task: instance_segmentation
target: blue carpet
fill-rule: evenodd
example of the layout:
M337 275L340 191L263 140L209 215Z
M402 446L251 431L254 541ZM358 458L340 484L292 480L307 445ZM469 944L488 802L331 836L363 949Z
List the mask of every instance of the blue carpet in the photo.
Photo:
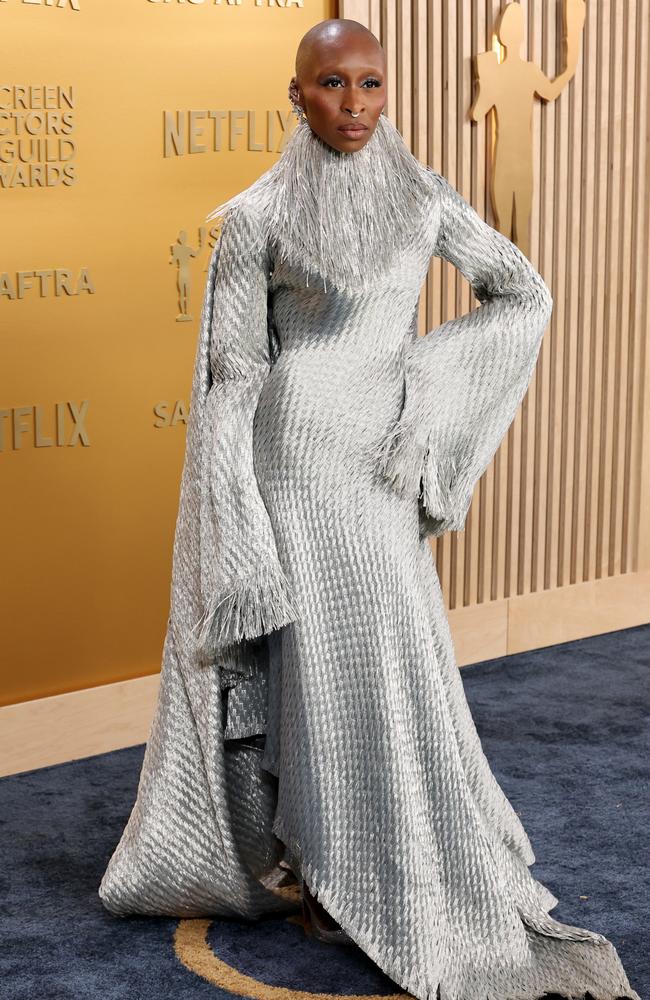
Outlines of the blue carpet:
M648 733L650 629L647 625L472 665L461 669L468 700L494 773L522 819L537 856L532 872L561 900L552 916L605 934L616 945L633 987L644 997L650 995L650 962L645 929L649 924L647 867L649 770ZM0 779L0 912L3 920L0 947L0 996L5 1000L145 1000L169 998L225 1000L235 995L189 970L176 955L172 939L179 921L165 918L112 918L103 908L96 892L102 873L127 820L135 795L144 748L140 746ZM287 1000L296 989L327 996L400 993L359 949L329 946L306 938L300 926L283 918L252 925L236 921L213 921L207 936L211 951L225 963L272 987L284 987Z

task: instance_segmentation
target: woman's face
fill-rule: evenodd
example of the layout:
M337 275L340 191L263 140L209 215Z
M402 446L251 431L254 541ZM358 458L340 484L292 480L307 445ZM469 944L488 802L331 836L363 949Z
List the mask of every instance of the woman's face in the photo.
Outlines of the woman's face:
M363 38L329 39L314 46L302 62L297 76L292 78L290 90L293 100L303 108L310 127L329 145L342 152L355 152L370 140L386 101L385 58L383 51L376 41Z

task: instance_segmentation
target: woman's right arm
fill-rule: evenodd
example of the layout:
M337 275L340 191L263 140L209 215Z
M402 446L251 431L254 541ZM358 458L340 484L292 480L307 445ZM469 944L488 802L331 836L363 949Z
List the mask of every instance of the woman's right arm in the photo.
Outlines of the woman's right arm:
M256 479L253 461L253 422L261 390L271 368L267 304L270 262L267 247L263 245L257 210L245 202L227 213L211 262L209 279L215 282L206 295L193 398L188 435L186 486L199 501L199 522L185 528L192 531L192 552L198 551L201 612L193 624L194 647L210 659L226 648L245 639L257 638L296 619L298 613L289 584L279 560L273 528Z

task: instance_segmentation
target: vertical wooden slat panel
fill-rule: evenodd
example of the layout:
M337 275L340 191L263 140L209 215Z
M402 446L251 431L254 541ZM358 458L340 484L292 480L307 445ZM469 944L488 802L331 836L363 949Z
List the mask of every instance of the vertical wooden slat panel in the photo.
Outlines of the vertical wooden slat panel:
M596 79L598 71L597 62L597 10L591 3L588 7L583 38L582 67L582 96L583 114L581 140L583 165L579 252L575 265L576 271L575 280L577 304L576 329L578 381L576 395L576 439L574 473L574 492L575 500L571 531L572 548L569 584L586 579L585 570L588 561L587 540L584 529L587 516L589 493L588 487L590 426L592 405L590 380L593 351L593 300L591 292L593 279L594 249L594 230L597 224L594 217L595 175L593 168L596 158Z
M616 285L612 283L612 287L607 289L604 305L603 374L605 390L601 418L602 435L600 452L598 501L601 513L599 519L600 534L599 545L599 576L606 576L610 573L611 549L611 506L612 472L615 460L616 445L614 416L615 412L616 377ZM609 25L608 46L605 56L609 63L609 90L607 104L607 120L606 239L604 249L606 274L616 276L617 266L618 219L616 209L616 197L619 186L620 112L619 100L621 72L616 62L616 58L620 32L620 19L616 12L621 10L620 4L612 4L609 9Z
M520 554L517 571L517 594L530 593L533 564L535 475L536 440L535 436L538 388L537 369L533 375L529 389L522 405L522 474L520 516L518 528ZM531 133L533 172L533 203L531 207L530 242L532 257L537 260L539 256L539 242L540 232L537 207L539 186L540 102L535 102L532 113L532 129ZM527 37L525 50L534 59L536 39L540 36L539 28L540 12L533 5L527 12Z
M508 596L514 595L520 592L519 588L520 564L522 552L521 544L522 522L522 514L525 507L525 501L522 496L522 462L525 449L524 440L525 430L524 411L520 408L509 430L506 443L507 455L507 468L506 491L508 553L507 566L507 575L504 588ZM528 16L524 8L524 17L522 45L526 43Z
M635 93L638 69L635 32L635 25L642 0L631 0L629 16L624 23L625 39L623 65L625 80L623 103L624 131L622 142L623 172L620 208L622 223L619 288L619 314L617 322L621 332L622 350L619 408L621 424L619 458L617 473L618 489L613 504L616 515L618 562L618 572L623 573L628 569L627 549L629 525L630 477L630 439L634 393L634 379L631 375L634 364L634 324L631 310L633 281L628 262L634 243L632 212L637 181L637 148L635 138Z
M603 61L607 53L603 38L603 6L588 5L587 12L594 11L593 45L591 55L595 69L593 94L594 104L594 136L592 168L593 182L593 193L592 202L588 207L590 224L591 250L590 270L591 284L584 289L589 301L589 327L587 438L585 457L585 508L582 528L584 537L582 575L584 582L596 577L595 540L597 536L597 520L598 512L595 493L597 482L597 454L600 444L599 428L600 398L600 358L602 351L602 317L604 284L598 281L598 276L603 273L604 261L600 255L601 231L604 227L597 220L604 220L604 207L602 203L603 175L606 171L606 157L603 153L603 92L607 87L606 70Z
M500 549L498 491L499 475L498 459L490 464L489 481L489 504L490 516L486 550L484 575L486 582L484 600L495 600L498 596L498 554ZM489 218L490 192L489 188L491 172L489 165L493 139L494 123L488 119L484 127L476 130L481 136L480 148L484 159L479 164L482 188L482 198L477 207L485 218ZM479 6L483 17L483 26L477 51L486 50L492 47L492 36L494 20L493 10L494 6L493 0L484 0Z
M555 308L553 319L542 341L538 375L541 380L540 407L538 421L539 456L536 535L535 539L537 551L537 577L533 590L547 589L551 586L549 561L551 544L553 457L549 427L553 400L554 344ZM551 234L554 226L554 203L553 196L555 103L550 102L541 104L542 138L540 149L540 188L539 201L540 209L545 211L546 225L539 251L537 266L554 292L554 299L557 304L553 278L554 248ZM538 64L544 69L548 69L550 61L549 31L548 18L543 17L541 22L539 60Z
M570 293L571 274L569 268L564 266L565 281L558 294L566 300L564 316L562 374L562 399L560 437L560 503L558 541L558 565L557 586L566 586L570 581L573 513L575 502L574 458L575 446L577 367L577 296ZM582 106L582 76L583 60L580 58L574 79L566 94L566 128L561 129L564 142L559 159L559 177L566 177L566 261L576 260L580 251L581 186L583 166L580 141ZM556 71L562 70L561 51L558 44ZM561 40L562 28L560 24L559 29Z
M414 95L413 78L413 43L411 23L411 7L410 2L403 2L397 10L396 15L396 37L397 59L400 67L399 78L401 82L399 93L399 102L402 125L400 130L409 147L414 150L413 99Z
M530 566L528 574L528 591L533 592L543 588L543 524L545 469L545 444L542 433L545 422L545 374L547 367L548 340L551 334L548 328L543 338L533 379L535 387L534 395L530 398L532 431L534 442L532 457L530 531ZM547 106L541 101L536 104L533 119L533 150L536 169L536 186L533 193L532 216L533 233L537 218L542 214L546 187L546 173L544 161L544 151L546 147L546 128ZM528 57L537 65L544 67L543 52L543 16L540 4L528 7L530 30L532 34ZM547 244L546 228L539 225L537 239L530 245L539 269L544 273L543 247Z
M508 499L508 469L512 438L509 432L494 461L494 479L493 490L495 519L493 525L491 599L503 598L507 593L509 588L511 557L511 543L508 525L510 510ZM487 8L488 14L488 33L487 46L491 49L497 44L496 31L501 11L501 3L497 0L490 0ZM488 161L492 156L495 147L496 127L493 113L485 121L488 145L487 150ZM486 220L494 224L494 217L488 196L484 213ZM491 172L488 168L486 182L488 193Z
M558 152L563 108L567 101L548 102L548 138L547 161L549 170L546 191L546 203L552 206L552 223L553 241L548 241L545 251L549 259L544 272L555 293L555 303L553 321L547 335L549 346L549 393L548 422L545 430L548 442L547 459L548 464L545 515L545 588L555 587L557 583L558 552L557 547L559 512L559 458L561 429L558 424L562 382L561 369L563 323L565 310L564 281L566 254L566 220L562 210L566 205L565 185L558 182ZM554 75L558 45L556 31L559 6L554 5L553 14L545 20L546 38L544 67L550 76ZM560 176L564 178L565 164Z
M628 392L629 430L624 480L631 483L626 510L627 518L624 522L625 556L623 571L633 571L650 566L650 462L643 465L644 421L644 400L650 402L650 391L644 391L650 379L650 352L646 352L646 339L649 322L648 293L650 285L650 176L648 149L650 102L648 88L636 84L635 91L634 137L635 141L635 180L632 192L633 239L630 254L631 261L642 262L645 256L646 266L630 267L631 281L630 306L628 318L632 345L628 383L633 386ZM650 19L646 0L640 0L637 10L637 21L635 26L637 81L650 80L648 49L650 42ZM650 429L650 408L645 404L645 427Z
M478 486L480 518L479 530L477 542L477 590L473 600L478 603L490 600L491 549L493 541L494 507L494 466L492 462L481 480ZM485 218L489 199L487 180L487 128L471 128L471 151L475 198L474 204L481 215ZM472 54L485 49L489 42L487 26L488 22L485 0L472 6L474 21L472 36Z
M469 145L465 155L465 136L467 125L467 111L471 98L471 66L469 62L469 53L465 53L464 22L463 14L465 5L448 2L448 17L453 29L454 46L450 53L455 53L455 59L449 58L450 95L449 144L455 142L454 167L455 186L466 198L471 198L470 179ZM451 560L452 584L449 595L450 608L462 607L466 603L465 587L469 560L471 556L473 511L468 516L464 532L450 535L452 550ZM464 277L449 264L445 264L455 283L455 304L453 316L469 311L475 305L470 285ZM452 78L454 83L453 90L451 86Z
M383 32L382 27L382 18L383 0L367 0L370 9L369 20L370 20L369 27L378 38L382 39Z
M388 88L387 112L396 125L401 128L401 122L398 122L399 110L397 99L397 74L395 70L397 63L396 28L396 14L398 6L391 0L381 0L381 19L382 43L386 51L392 71L389 73ZM399 8L403 5L400 1Z
M606 0L588 4L577 73L555 101L536 101L532 121L534 184L529 255L552 289L555 307L530 388L498 452L477 487L464 530L436 540L433 547L442 586L450 610L650 567L650 528L639 522L645 510L650 520L650 462L643 450L643 434L650 434L650 357L647 351L650 215L648 96L650 26L649 0L633 0L625 5ZM473 124L467 114L473 98L472 56L491 47L502 0L341 0L340 14L365 22L383 43L389 64L388 112L417 156L441 172L487 221L495 225L489 194L490 159L494 138L494 116ZM469 283L448 264L434 258L420 302L420 334L476 306ZM552 78L563 69L563 5L523 3L526 31L522 53Z
M593 332L595 336L594 381L592 388L594 408L592 447L590 457L592 469L591 512L586 525L591 543L587 548L590 558L589 579L598 579L602 576L603 522L602 495L604 486L602 456L605 446L608 380L607 356L608 352L608 326L605 320L607 289L605 282L596 282L594 290L595 307ZM610 98L609 17L610 5L599 5L598 30L598 62L600 69L597 79L597 112L598 118L596 176L596 218L605 221L605 225L598 225L594 242L597 253L594 268L597 275L607 274L608 259L607 250L607 185L609 136L610 132L609 109Z
M428 141L427 124L429 112L427 99L428 69L428 56L427 5L426 0L412 0L413 65L413 152L421 162L428 163ZM426 298L423 293L422 302Z
M459 168L459 127L458 114L460 62L457 23L457 3L453 0L443 0L444 20L444 76L445 94L443 126L443 138L446 157L445 173L457 189L462 191L462 179ZM465 541L456 533L450 533L439 542L446 548L447 556L446 573L448 606L452 610L462 604L459 593L459 580L462 576L462 553ZM449 320L465 311L462 275L445 261L442 265L446 290L444 319Z
M563 570L562 587L575 582L575 558L576 530L579 518L580 490L580 465L581 445L580 438L581 416L580 408L582 399L581 382L584 364L583 341L580 316L581 308L580 295L572 294L567 309L567 337L571 370L568 383L571 396L566 418L565 436L566 440L566 512L563 519L562 558ZM570 179L570 206L569 231L571 242L570 259L576 261L579 269L583 267L583 248L581 223L584 212L584 173L589 170L589 165L584 156L584 124L586 112L583 100L585 83L586 47L586 31L582 39L582 53L571 90L570 139L573 152Z
M473 21L472 5L459 4L458 9L458 30L462 45L462 73L459 106L459 133L462 138L462 147L459 153L463 171L463 186L471 203L476 204L476 189L472 142L472 130L468 127L469 113L473 92L472 55L474 50L472 29ZM478 586L478 557L480 532L481 508L480 503L473 503L468 517L464 538L465 542L462 599L463 607L476 603ZM470 297L468 308L474 307ZM475 497L480 491L476 488Z
M621 25L621 50L623 57L619 64L621 77L621 132L618 158L620 166L618 189L613 189L618 202L616 211L620 220L616 280L616 330L617 352L614 422L615 454L613 458L610 527L610 556L607 575L622 573L624 505L626 500L625 467L627 425L626 395L630 389L627 378L630 362L628 312L630 297L630 278L628 254L631 242L631 194L634 184L634 158L631 154L633 149L635 61L633 29L636 16L636 0L630 0Z

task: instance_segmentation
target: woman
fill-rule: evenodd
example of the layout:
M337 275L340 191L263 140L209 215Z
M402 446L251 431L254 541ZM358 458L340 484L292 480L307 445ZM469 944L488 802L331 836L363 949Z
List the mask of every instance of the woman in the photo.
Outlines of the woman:
M288 864L302 883L305 911L322 937L355 942L398 984L422 1000L531 1000L544 994L636 999L613 945L602 935L555 921L548 912L558 901L528 870L535 858L526 833L488 766L465 699L428 538L463 525L475 484L493 456L528 386L553 303L547 286L518 248L482 221L441 175L417 162L383 112L386 95L385 55L375 37L355 21L332 20L316 25L300 43L290 94L301 120L276 164L252 185L211 214L225 218L209 269L196 362L174 554L171 612L164 650L159 700L133 811L99 889L110 912L251 917L297 909L281 865ZM416 304L433 253L453 262L469 279L482 305L420 338L416 335Z

